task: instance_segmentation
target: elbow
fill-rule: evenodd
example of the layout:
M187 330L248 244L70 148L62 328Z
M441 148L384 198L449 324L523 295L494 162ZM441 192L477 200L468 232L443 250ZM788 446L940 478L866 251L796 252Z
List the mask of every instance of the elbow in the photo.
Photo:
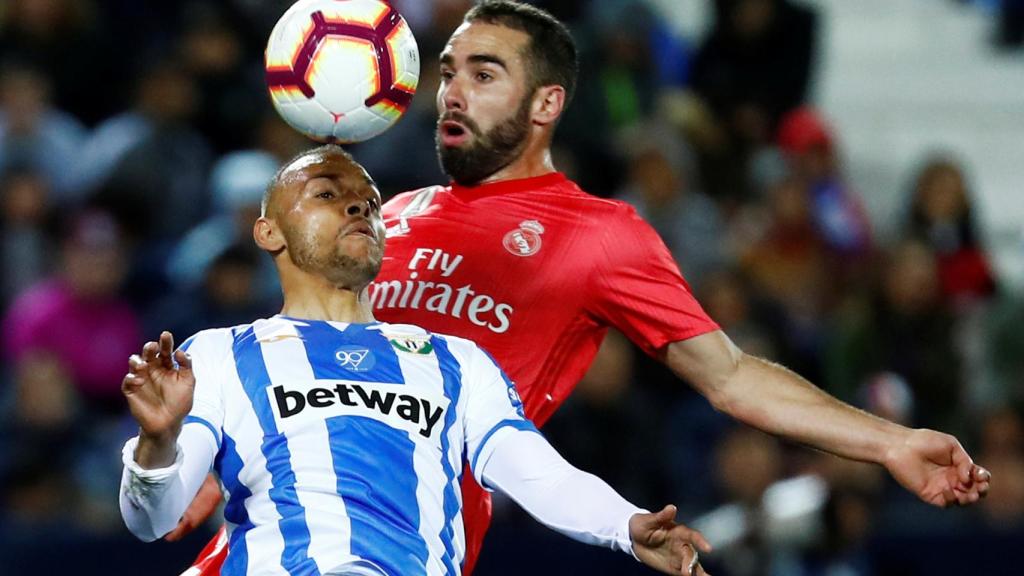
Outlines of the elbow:
M702 388L702 392L716 411L736 417L744 410L744 400L746 396L743 392L739 375L742 365L747 357L742 351L738 351L724 368L716 371L710 375Z
M143 508L132 502L130 498L122 494L120 502L120 509L122 518L128 530L137 538L142 541L147 543L155 541L171 531L175 527L173 526L161 531L161 527L155 525L154 520L148 512Z

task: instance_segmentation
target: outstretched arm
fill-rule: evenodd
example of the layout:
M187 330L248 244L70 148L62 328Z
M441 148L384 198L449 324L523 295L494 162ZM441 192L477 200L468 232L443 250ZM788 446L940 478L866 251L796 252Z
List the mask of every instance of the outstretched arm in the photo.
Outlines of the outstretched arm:
M479 464L484 484L506 493L536 519L555 530L582 542L608 547L632 554L646 564L665 573L695 576L705 574L698 563L696 550L710 552L710 546L701 534L674 521L675 507L669 506L655 514L646 512L629 503L599 478L574 468L559 455L541 435L530 431L514 431L500 438L486 462Z
M990 477L988 471L975 464L953 436L929 430L907 428L872 415L841 402L786 368L742 353L720 330L687 340L672 343L663 351L663 360L677 375L688 381L718 409L758 429L844 457L884 465L899 483L932 505L971 504L987 494Z

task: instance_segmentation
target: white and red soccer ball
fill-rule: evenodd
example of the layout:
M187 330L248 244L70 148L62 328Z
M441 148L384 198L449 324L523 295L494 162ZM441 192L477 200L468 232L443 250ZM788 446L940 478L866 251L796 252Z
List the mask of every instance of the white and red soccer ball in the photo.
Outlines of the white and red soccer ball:
M265 53L266 82L274 107L289 125L313 139L324 142L351 143L367 140L385 131L403 115L415 93L419 76L419 53L414 37L408 25L395 9L382 0L299 0L282 15L271 33Z

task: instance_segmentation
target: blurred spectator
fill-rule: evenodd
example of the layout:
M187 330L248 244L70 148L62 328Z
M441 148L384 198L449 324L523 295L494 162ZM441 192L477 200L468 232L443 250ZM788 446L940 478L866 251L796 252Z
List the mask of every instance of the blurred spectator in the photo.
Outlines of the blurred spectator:
M189 123L195 113L198 102L194 79L174 59L166 59L149 67L139 81L133 109L102 122L86 142L78 163L80 186L93 194L95 200L117 216L136 238L158 240L177 236L185 232L204 215L207 204L204 184L210 159L209 147L204 139Z
M763 529L769 518L762 506L766 490L783 477L783 454L776 439L750 428L740 426L734 428L715 446L714 477L721 491L719 501L722 505L705 516L696 520L696 524L706 528L703 533L719 531L717 540L719 551L726 552L715 559L715 566L734 576L768 575L773 556L778 551L767 542L768 531Z
M596 34L596 49L595 60L601 63L593 86L602 101L604 114L612 131L616 131L641 121L652 109L658 76L654 68L651 40L653 31L657 28L657 20L650 7L637 0L593 2L590 19L591 28Z
M978 384L988 384L990 388L980 404L989 406L1010 403L1024 405L1024 332L1021 328L1024 324L1024 301L1018 296L1009 295L998 302L990 312L985 340L987 356L984 361L991 371L991 382L982 382Z
M86 136L84 127L74 117L51 107L50 81L40 70L16 61L8 61L0 67L0 172L15 166L29 166L47 178L56 196L63 200L70 200L75 187L74 172L68 168L74 166Z
M808 107L802 107L783 116L778 127L778 145L795 179L804 187L809 197L813 220L830 252L849 267L856 259L867 255L871 248L870 225L859 197L844 180L837 154L835 139L830 128L816 111Z
M62 246L62 266L59 274L21 294L11 307L3 323L4 354L18 372L25 362L53 361L68 375L93 414L121 414L124 408L120 388L127 358L138 349L140 341L139 325L135 313L117 294L124 276L127 248L115 221L105 213L89 212L76 217Z
M996 529L1003 530L1024 528L1024 421L1019 410L1008 407L1003 407L986 413L981 421L980 448L977 461L983 462L995 477L1004 479L998 485L994 484L991 492L982 506L982 511L989 524Z
M118 46L116 51L108 50L93 21L93 2L86 0L9 0L0 11L0 54L29 62L42 71L53 82L54 100L57 107L70 112L87 123L92 124L121 107L125 102L120 98L125 66L125 46Z
M274 110L268 110L260 118L252 147L270 154L281 164L307 148L311 147L313 143L303 135L289 126ZM395 166L394 161L389 166Z
M249 280L254 283L253 289L263 301L279 298L280 289L273 263L251 242L253 226L260 213L260 206L264 191L278 168L280 161L264 151L242 151L229 154L219 160L212 171L209 186L214 206L214 214L191 230L173 250L168 261L167 275L178 292L190 292L200 288L212 263L235 245L250 253L257 270Z
M976 227L973 203L961 168L954 160L938 157L927 161L918 173L913 186L907 232L913 237L928 244L937 255L941 290L944 298L959 303L988 297L994 293L996 285Z
M770 142L782 116L806 101L817 32L817 16L811 9L787 0L716 0L714 27L697 51L692 67L691 86L699 100L690 100L683 118L690 132L696 132L704 189L715 198L734 200L748 197L750 185L745 170L736 168L746 165L749 155Z
M767 321L755 312L755 304L752 300L748 283L738 271L727 269L712 273L702 282L698 298L707 313L738 346L748 354L770 359L777 358L777 346L771 334L763 327Z
M785 0L715 0L716 15L713 29L698 50L693 67L692 85L697 94L707 101L714 113L742 142L767 142L781 116L804 102L807 95L817 34L817 15L804 5Z
M46 178L30 169L15 169L10 170L0 178L0 315L15 296L42 279L49 270L53 252L50 234L50 193Z
M638 0L592 3L585 24L576 29L579 52L579 79L574 99L564 116L556 138L562 145L573 150L580 164L588 168L579 174L579 183L582 188L596 195L606 197L612 195L621 184L625 174L623 159L609 143L614 141L618 132L640 122L653 111L658 86L651 55L651 36L657 22L651 9Z
M755 298L763 300L777 317L770 324L779 345L779 360L814 381L819 380L819 360L825 327L824 313L836 290L830 270L830 260L826 242L813 219L812 206L804 188L798 180L787 178L777 183L768 193L768 205L762 208L764 215L743 215L734 220L733 231L746 225L743 219L762 220L751 225L749 230L736 231L741 237L737 241L742 269L751 282Z
M198 102L195 124L219 153L248 146L256 127L251 120L269 108L263 79L264 69L258 63L245 58L245 45L238 29L239 20L225 3L192 2L185 4L183 30L179 45L183 66L195 80L198 93Z
M201 284L190 289L174 291L157 304L146 319L146 332L153 339L163 330L169 330L178 338L183 340L201 330L221 326L233 326L250 322L255 318L267 317L276 313L275 307L259 291L260 284L257 280L264 255L253 251L250 242L243 245L234 245L218 251L216 258L207 265L203 266L204 276Z
M69 374L57 359L45 353L26 353L19 362L13 378L10 403L0 419L0 509L6 511L4 520L30 526L45 523L57 524L68 520L68 513L77 503L79 492L67 480L75 463L75 455L79 449L83 422L78 411L78 395Z
M724 242L725 227L715 203L692 186L693 159L687 146L671 131L648 124L639 124L623 138L622 145L629 160L629 169L626 185L615 195L636 207L639 214L653 226L669 248L690 284L698 289L706 277L726 264Z
M820 513L822 533L813 545L791 556L789 568L790 572L810 576L825 576L836 574L851 576L869 576L879 573L870 547L876 521L876 513L885 485L884 471L878 466L836 458L830 455L816 454L818 472L827 482L829 489L828 497Z
M878 280L867 300L845 310L833 336L828 383L834 393L850 401L855 400L856 390L864 383L882 373L894 374L904 379L912 392L916 408L912 424L961 433L964 424L957 416L962 398L961 356L954 345L954 318L942 304L936 258L926 245L913 241L905 241L889 251Z

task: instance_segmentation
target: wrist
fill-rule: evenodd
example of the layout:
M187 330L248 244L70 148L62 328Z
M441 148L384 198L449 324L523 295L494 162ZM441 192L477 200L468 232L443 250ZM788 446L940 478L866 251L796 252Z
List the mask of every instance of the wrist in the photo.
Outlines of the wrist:
M177 438L182 426L178 425L172 429L158 433L140 431L134 454L134 460L142 469L155 469L167 467L174 463L177 451Z
M881 459L878 463L887 469L891 469L893 463L900 461L903 452L908 445L910 436L914 433L914 430L900 425L892 424L894 429L888 435L886 443L881 451Z

